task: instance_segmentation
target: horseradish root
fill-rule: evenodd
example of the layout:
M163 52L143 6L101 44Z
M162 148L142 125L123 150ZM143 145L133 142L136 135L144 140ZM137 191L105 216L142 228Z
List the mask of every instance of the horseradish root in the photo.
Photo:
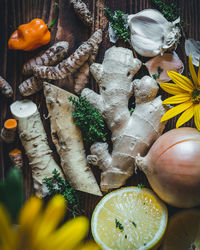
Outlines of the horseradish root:
M160 123L160 119L165 112L160 96L156 98L158 87L156 81L150 77L145 76L140 80L133 81L133 77L141 67L141 62L134 58L131 50L119 47L112 47L106 51L104 60L102 64L95 63L91 65L90 69L96 80L99 84L100 90L100 95L89 89L84 89L81 94L85 98L100 111L108 126L112 133L113 150L111 155L108 151L108 147L107 143L96 143L91 146L91 151L92 155L88 156L88 161L94 165L99 166L103 172L101 176L101 189L104 191L122 186L125 182L134 172L134 164L135 158L138 153L144 155L153 143L161 134L165 126L165 123ZM134 90L136 107L131 115L128 106L128 101Z
M5 94L6 98L7 96L8 98L13 96L13 92L12 88L8 82L0 76L0 90L4 96Z
M36 77L31 77L22 82L19 86L19 90L21 94L21 95L25 96L29 96L33 94L34 94L42 89L43 85L43 84L42 80Z
M88 8L86 4L81 0L70 0L70 2L73 6L75 12L79 17L83 23L87 26L91 27L93 22L93 19L91 13Z
M47 138L36 104L29 100L24 100L20 101L15 101L10 107L12 115L18 120L18 130L20 139L24 148L29 161L30 167L31 165L34 187L37 196L41 197L45 196L47 191L43 183L43 178L50 178L54 169L56 169L60 174L63 178L63 175L59 167L54 160L52 156L52 152L48 145Z
M55 65L64 59L67 55L69 45L68 42L64 41L61 41L56 43L39 56L32 58L26 63L23 66L23 72L21 72L25 75L29 75L33 73L32 69L35 65L39 65L50 66Z
M95 46L101 42L102 38L102 31L99 29L90 37L88 41L84 42L71 56L64 60L54 67L50 66L41 66L35 65L33 68L34 75L41 78L50 79L55 79L53 80L61 79L65 78L76 71L87 61L89 57L92 53Z
M90 193L101 196L102 195L98 185L92 172L87 164L83 143L80 130L76 126L74 122L72 114L73 110L72 104L69 102L68 98L71 96L75 97L74 95L51 84L45 83L44 86L44 92L46 100L47 107L49 112L51 124L51 131L52 139L56 147L57 151L60 156L62 168L66 176L68 181L72 187L76 189L81 191Z
M15 166L19 168L22 168L23 166L22 151L16 148L17 149L12 150L9 154L10 159L12 163L13 167L15 167Z
M136 158L136 166L145 173L151 186L160 198L170 205L182 208L187 208L200 205L200 164L199 160L200 150L200 132L194 128L180 128L171 130L161 136L153 145L146 156L142 158L139 154Z
M9 143L15 142L14 141L16 136L17 122L15 119L9 119L5 121L4 126L1 131L1 138L4 142Z

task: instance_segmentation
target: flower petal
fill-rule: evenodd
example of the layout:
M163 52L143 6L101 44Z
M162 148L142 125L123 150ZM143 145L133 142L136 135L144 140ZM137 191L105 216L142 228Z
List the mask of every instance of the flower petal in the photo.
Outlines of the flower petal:
M188 78L176 72L173 71L169 71L167 72L172 81L177 84L177 86L186 91L191 92L194 90L194 86L191 80Z
M198 104L194 106L194 121L196 126L199 131L200 131L200 104Z
M183 93L183 94L176 95L168 98L161 103L164 104L176 104L185 102L190 100L191 99L191 95L187 93Z
M160 87L165 91L170 94L175 95L182 93L185 93L188 92L180 88L175 84L171 83L160 83Z
M42 216L39 225L38 223L38 228L35 237L35 241L41 242L42 241L54 230L64 217L66 210L66 202L63 196L61 195L55 195L48 203L48 204Z
M194 107L193 105L185 111L179 118L177 121L176 126L176 128L178 128L182 125L188 121L193 117L194 113Z
M77 217L67 222L60 228L48 237L48 243L46 249L50 249L55 250L53 249L66 250L70 250L78 246L87 234L89 229L89 222L87 218L82 216L81 217Z
M10 223L10 218L5 208L0 204L0 243L1 241L0 245L1 249L9 249L9 250L13 249L14 245L14 232L12 230L11 221Z
M198 85L200 88L200 61L199 59L199 63L198 76Z
M195 69L192 62L192 56L190 53L189 60L189 68L191 76L196 87L197 85L198 87L198 79L196 74Z
M194 104L192 103L194 102L189 101L187 102L185 102L176 106L177 107L174 107L166 112L161 119L160 123L161 122L168 120L177 115L181 113L187 109Z

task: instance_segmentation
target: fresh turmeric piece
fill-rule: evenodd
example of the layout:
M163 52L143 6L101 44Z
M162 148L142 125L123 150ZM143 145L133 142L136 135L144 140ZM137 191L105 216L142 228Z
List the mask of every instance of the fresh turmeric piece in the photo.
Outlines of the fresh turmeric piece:
M4 126L1 131L1 137L3 141L7 143L11 143L14 142L16 136L17 122L15 119L9 119L5 121Z
M70 0L70 2L72 5L76 14L77 14L83 23L87 26L91 27L93 22L93 18L90 11L89 10L86 4L81 0Z
M99 29L85 42L69 57L61 62L57 65L53 67L51 66L40 66L36 65L33 67L33 71L35 76L38 77L45 79L52 79L54 80L66 78L69 75L73 73L83 65L88 59L90 55L91 55L96 44L99 44L102 39L102 33L101 29Z
M22 168L23 166L22 151L16 148L17 149L12 150L9 154L9 156L13 166L17 166L18 168Z
M43 85L43 84L42 80L36 77L31 77L22 82L19 86L19 90L21 94L21 95L25 96L29 96L33 94L34 94L42 89Z
M8 48L11 49L18 50L31 51L49 43L51 39L51 34L49 30L47 25L43 20L39 19L33 19L32 21L26 24L24 24L20 25L16 31L12 34L8 42Z
M91 147L91 155L87 157L90 164L97 165L103 171L101 175L101 190L105 191L122 186L125 182L134 172L134 168L135 158L138 154L142 155L146 154L148 150L153 143L162 133L165 127L165 123L160 123L160 119L166 111L165 107L162 104L161 96L156 97L159 88L155 80L149 76L145 76L141 79L132 80L134 76L140 68L142 64L138 59L134 58L131 50L120 47L112 47L105 52L105 56L102 64L94 63L91 65L90 70L98 83L100 88L100 95L91 90L86 88L82 91L81 96L85 97L89 102L99 110L106 122L110 131L112 132L112 137L113 149L110 155L107 143L96 142ZM130 113L128 106L128 100L134 92L136 106L134 112Z
M30 59L30 60L23 65L23 69L22 73L25 75L29 75L33 73L32 68L34 67L32 66L39 65L50 66L55 65L64 59L67 55L68 50L69 46L69 43L65 41L59 41L49 48L44 52L38 56L35 57Z
M0 90L2 93L3 94L7 97L8 97L8 98L13 96L13 90L9 83L3 78L0 76Z

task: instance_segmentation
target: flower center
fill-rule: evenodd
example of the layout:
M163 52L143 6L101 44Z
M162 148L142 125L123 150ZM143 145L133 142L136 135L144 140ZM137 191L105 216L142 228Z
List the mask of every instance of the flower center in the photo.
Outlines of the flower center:
M192 92L192 96L194 100L194 103L200 103L200 90L196 89Z

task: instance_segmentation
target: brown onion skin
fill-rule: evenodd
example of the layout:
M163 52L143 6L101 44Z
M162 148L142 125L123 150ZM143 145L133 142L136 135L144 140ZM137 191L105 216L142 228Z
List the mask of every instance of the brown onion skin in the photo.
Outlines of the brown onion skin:
M188 208L200 205L200 132L193 128L180 128L171 130L160 137L158 139L153 145L145 157L138 156L136 159L136 165L145 173L152 188L162 200L171 205L182 208Z

